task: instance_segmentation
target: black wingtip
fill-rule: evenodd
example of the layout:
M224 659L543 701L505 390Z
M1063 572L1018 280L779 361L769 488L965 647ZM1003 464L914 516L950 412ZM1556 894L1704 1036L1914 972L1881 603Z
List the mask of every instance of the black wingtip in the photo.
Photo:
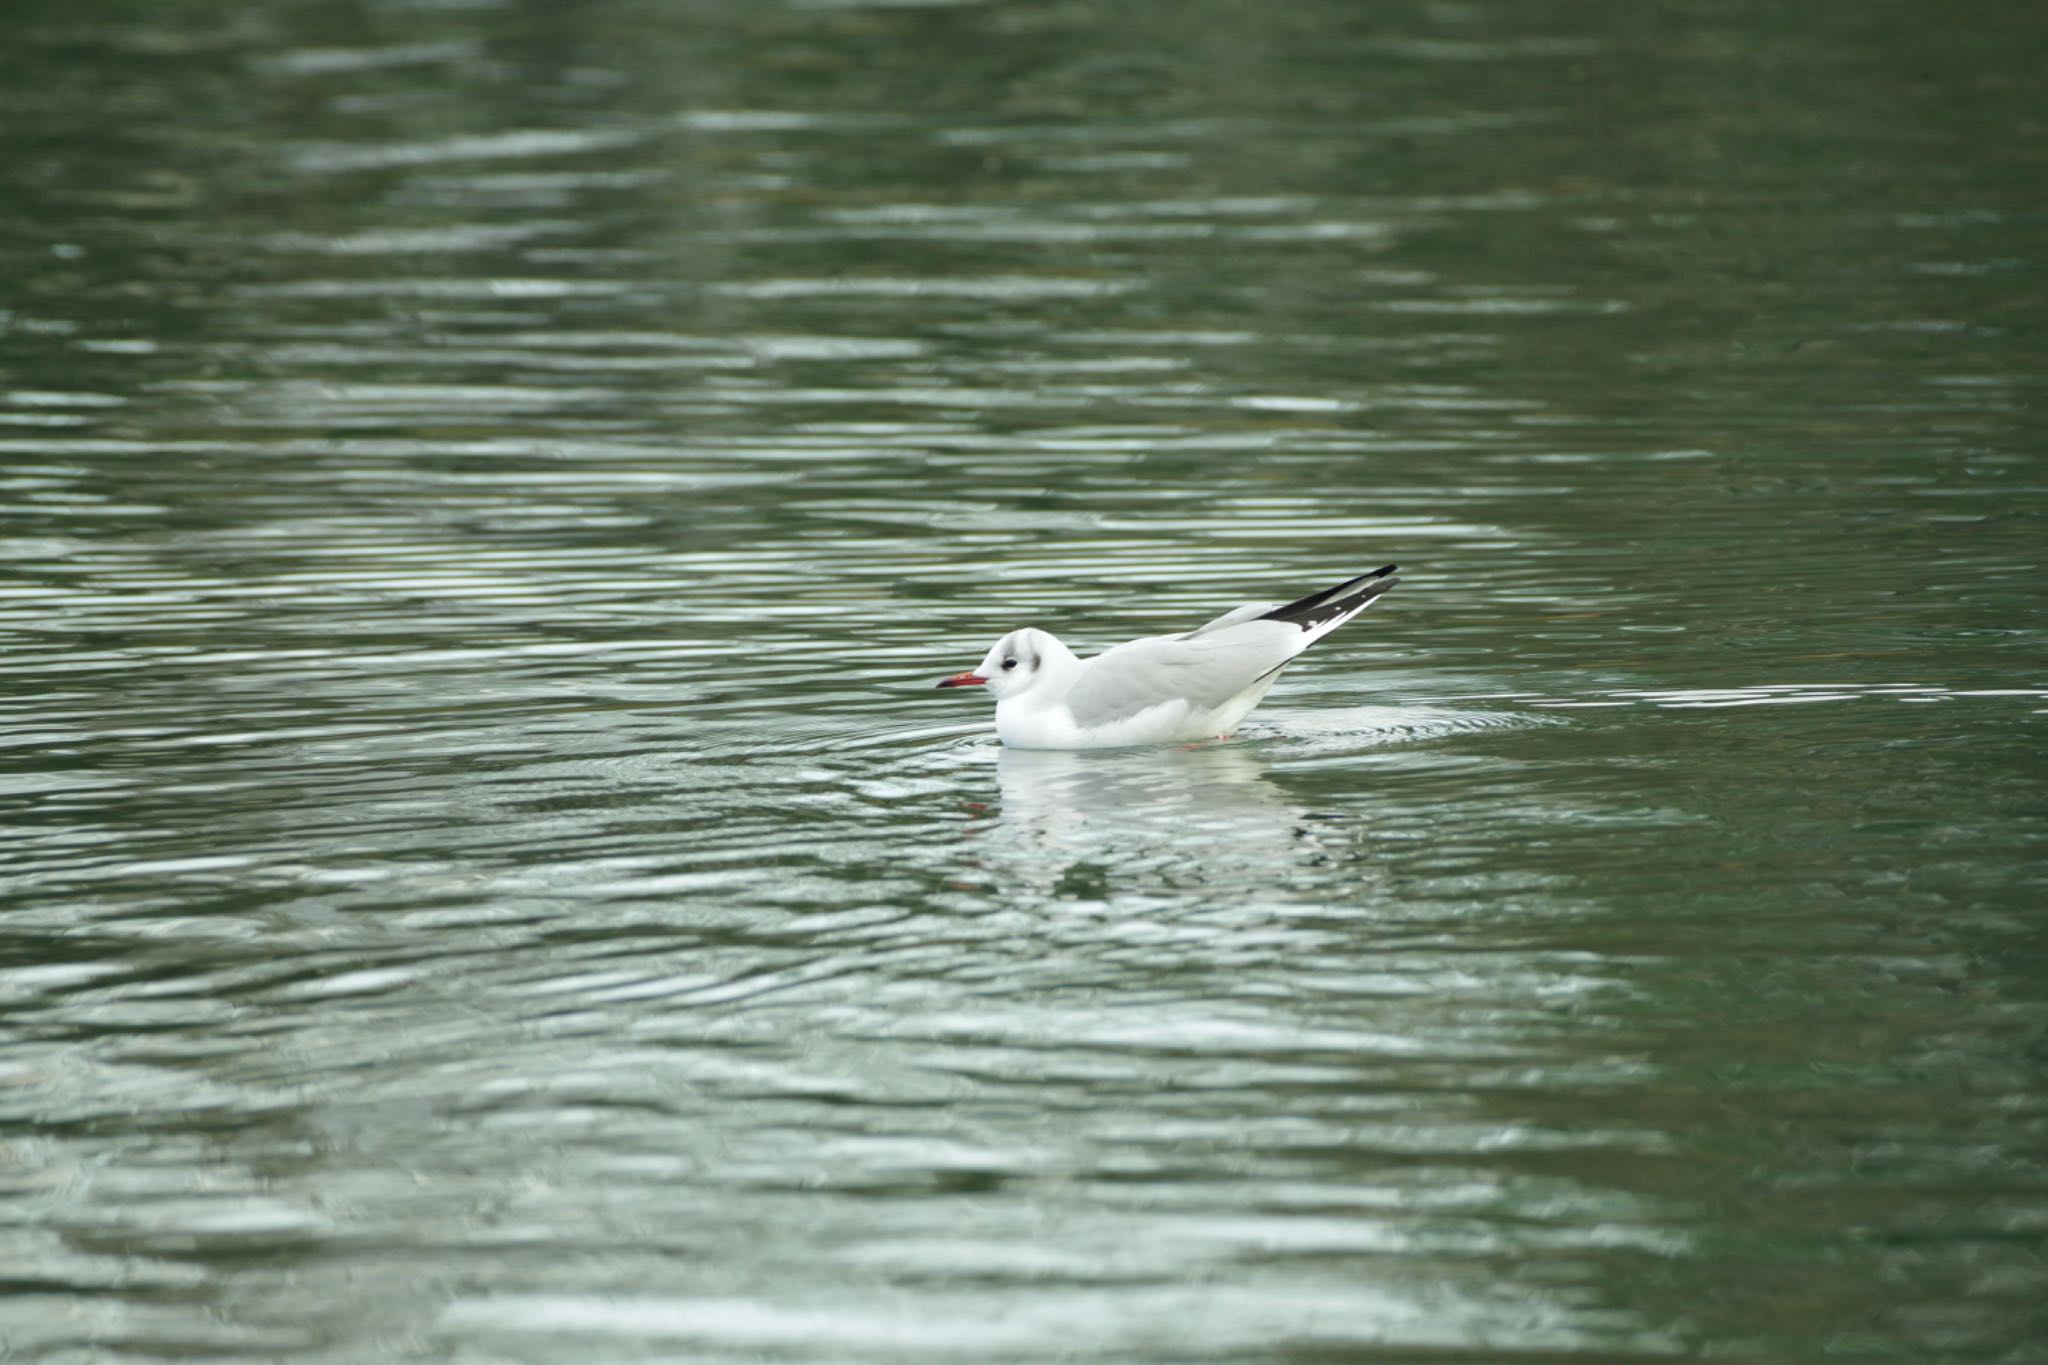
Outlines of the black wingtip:
M1398 569L1398 565L1389 565L1302 598L1265 614L1261 619L1286 621L1308 630L1340 616L1354 613L1391 588L1398 580L1391 577Z

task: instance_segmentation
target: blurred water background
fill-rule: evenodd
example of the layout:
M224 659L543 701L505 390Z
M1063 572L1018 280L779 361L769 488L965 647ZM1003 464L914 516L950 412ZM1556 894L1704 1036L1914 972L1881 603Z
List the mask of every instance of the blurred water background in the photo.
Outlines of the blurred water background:
M0 1350L10 1361L1267 1360L2038 1360L2048 1333L2048 928L2042 626L2047 11L2037 3L1434 2L655 0L10 0L0 43ZM1230 744L1085 755L1003 753L981 698L931 690L1013 625L1046 625L1085 651L1399 560L1403 586L1300 663Z

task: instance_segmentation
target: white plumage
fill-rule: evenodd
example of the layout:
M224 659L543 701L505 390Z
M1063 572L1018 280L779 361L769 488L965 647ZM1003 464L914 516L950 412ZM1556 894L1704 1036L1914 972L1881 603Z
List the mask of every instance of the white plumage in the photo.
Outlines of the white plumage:
M1005 746L1041 749L1083 749L1195 740L1226 735L1258 704L1287 662L1364 610L1397 582L1390 565L1285 605L1247 604L1184 634L1138 639L1082 661L1049 632L1029 627L1003 636L975 669L941 680L939 687L986 686L997 699L997 732Z

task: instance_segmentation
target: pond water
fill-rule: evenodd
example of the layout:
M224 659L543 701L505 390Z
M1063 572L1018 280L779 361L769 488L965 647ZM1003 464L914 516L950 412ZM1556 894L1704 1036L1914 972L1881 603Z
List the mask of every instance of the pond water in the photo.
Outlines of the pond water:
M334 1L17 4L0 67L0 1340L10 1360L1745 1359L2022 1360L2048 1336L2048 810L2043 783L2043 115L2041 6L1387 4ZM1085 754L1002 751L984 697L931 687L1024 623L1091 650L1392 562L1402 586L1299 662L1229 743Z

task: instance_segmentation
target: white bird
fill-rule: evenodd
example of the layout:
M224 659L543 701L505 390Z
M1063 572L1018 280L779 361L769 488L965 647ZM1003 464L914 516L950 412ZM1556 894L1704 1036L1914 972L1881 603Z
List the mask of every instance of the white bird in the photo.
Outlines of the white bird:
M1139 638L1082 661L1049 632L1034 628L1017 629L1000 639L975 669L942 679L937 687L985 686L997 699L997 733L1005 746L1032 749L1088 749L1226 737L1272 686L1282 668L1303 651L1353 618L1398 582L1393 564L1283 605L1248 603L1182 635Z

